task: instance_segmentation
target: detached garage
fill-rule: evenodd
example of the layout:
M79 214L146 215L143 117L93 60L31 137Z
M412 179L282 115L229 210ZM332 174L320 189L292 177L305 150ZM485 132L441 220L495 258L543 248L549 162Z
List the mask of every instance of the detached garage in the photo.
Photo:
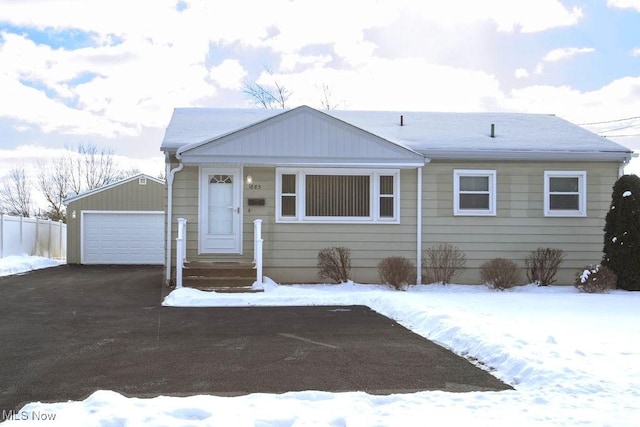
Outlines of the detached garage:
M74 264L164 264L164 198L165 186L164 181L142 174L64 200L67 207L67 263Z

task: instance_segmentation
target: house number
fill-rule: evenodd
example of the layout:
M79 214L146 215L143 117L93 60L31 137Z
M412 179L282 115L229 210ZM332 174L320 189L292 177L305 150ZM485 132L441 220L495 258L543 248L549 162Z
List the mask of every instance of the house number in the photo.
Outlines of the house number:
M261 189L261 185L257 184L250 184L249 183L248 188L254 190L259 190Z

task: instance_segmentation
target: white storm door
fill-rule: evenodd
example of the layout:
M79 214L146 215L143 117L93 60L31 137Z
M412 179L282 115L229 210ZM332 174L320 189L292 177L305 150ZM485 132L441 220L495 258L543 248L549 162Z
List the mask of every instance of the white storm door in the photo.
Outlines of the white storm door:
M241 253L242 230L241 181L241 172L239 168L202 168L200 179L200 220L199 227L200 231L199 242L200 253Z

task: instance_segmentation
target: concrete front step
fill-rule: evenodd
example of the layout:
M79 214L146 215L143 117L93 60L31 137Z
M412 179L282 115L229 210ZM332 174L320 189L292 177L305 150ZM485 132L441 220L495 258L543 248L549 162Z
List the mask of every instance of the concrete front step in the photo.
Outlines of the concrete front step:
M255 277L218 277L196 276L183 276L183 285L186 286L199 288L210 287L235 287L252 286L255 280Z
M185 264L183 272L183 285L200 289L215 289L245 287L250 287L254 282L256 277L256 273L252 263L226 262L204 263L206 262L190 262Z
M222 287L216 287L212 288L205 288L200 290L208 291L212 291L218 293L258 293L265 291L262 289L255 289L251 287L230 287L226 288Z

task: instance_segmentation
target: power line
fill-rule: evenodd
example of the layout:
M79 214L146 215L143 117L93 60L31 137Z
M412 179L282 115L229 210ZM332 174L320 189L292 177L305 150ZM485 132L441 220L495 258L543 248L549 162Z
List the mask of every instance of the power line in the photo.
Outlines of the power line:
M640 125L640 124L631 124L633 125L629 125L616 128L600 131L597 133L605 133L610 132L627 129L636 127Z
M577 124L580 126L592 125L601 124L611 123L629 120L638 119L640 118L640 116L635 116L633 117L632 117L617 119L612 120L595 122L585 123Z
M632 134L614 135L600 135L607 138L630 137L633 137L640 136L640 133L636 133L638 134Z

